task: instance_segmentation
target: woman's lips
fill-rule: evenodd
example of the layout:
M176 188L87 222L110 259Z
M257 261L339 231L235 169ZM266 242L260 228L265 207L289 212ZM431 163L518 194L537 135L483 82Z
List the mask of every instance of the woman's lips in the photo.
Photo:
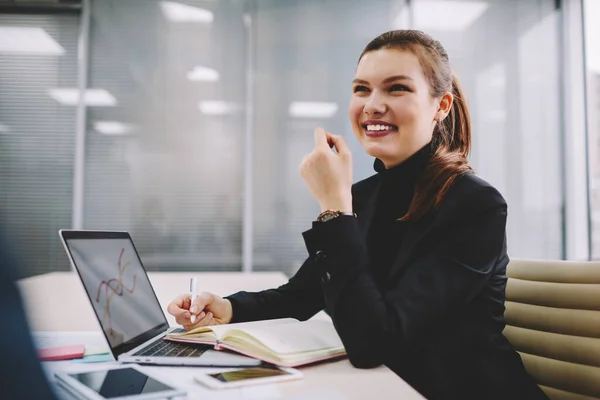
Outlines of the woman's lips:
M383 120L373 119L362 121L361 125L366 136L373 138L378 138L386 136L391 134L397 131L398 127L390 122Z
M375 130L371 131L366 129L367 128L363 128L363 130L368 137L377 138L386 136L394 133L398 131L394 129L382 130Z

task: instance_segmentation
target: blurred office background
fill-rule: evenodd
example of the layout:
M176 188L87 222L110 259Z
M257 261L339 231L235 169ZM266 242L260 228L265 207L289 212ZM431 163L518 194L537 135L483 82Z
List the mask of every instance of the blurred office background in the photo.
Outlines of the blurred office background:
M362 152L351 130L346 111L358 55L370 40L387 29L421 28L442 42L470 100L474 136L471 161L478 173L501 191L509 203L508 244L511 257L562 259L600 259L600 0L309 0L0 0L0 216L26 262L22 277L70 268L56 232L62 228L129 230L148 270L239 270L295 272L307 255L301 235L320 210L297 173L300 161L313 145L312 131L318 124L347 138L354 153L356 181L373 174L373 160Z

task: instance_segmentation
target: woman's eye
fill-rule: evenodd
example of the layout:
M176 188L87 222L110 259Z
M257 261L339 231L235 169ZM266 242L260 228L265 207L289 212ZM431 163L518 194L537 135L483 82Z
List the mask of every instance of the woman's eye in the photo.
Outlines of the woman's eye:
M398 84L397 84L390 86L390 91L410 91L410 89L406 86Z
M368 88L365 86L361 86L359 85L354 87L354 91L355 93L358 92L364 92L368 91Z

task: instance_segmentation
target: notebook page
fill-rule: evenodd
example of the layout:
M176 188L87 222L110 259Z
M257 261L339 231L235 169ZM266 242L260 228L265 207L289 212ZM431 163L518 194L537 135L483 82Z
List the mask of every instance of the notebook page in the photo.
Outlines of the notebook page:
M285 354L318 350L332 348L343 348L343 345L334 327L332 322L325 320L310 320L308 321L291 323L287 324L279 324L263 329L259 326L255 326L244 328L243 331L249 334L276 353Z
M220 325L215 325L206 327L198 328L181 335L181 336L192 335L198 333L210 331L214 332L219 339L230 330L235 329L245 330L249 328L258 327L258 328L263 327L270 330L274 326L284 324L299 324L298 320L291 318L284 318L282 319L266 320Z

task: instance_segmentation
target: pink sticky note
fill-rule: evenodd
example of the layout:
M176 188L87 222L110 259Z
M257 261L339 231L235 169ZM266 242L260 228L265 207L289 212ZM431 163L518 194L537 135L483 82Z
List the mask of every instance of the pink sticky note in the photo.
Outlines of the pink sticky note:
M85 345L74 345L72 346L63 346L44 349L38 349L38 354L41 360L44 361L71 360L69 359L83 358L85 350Z

